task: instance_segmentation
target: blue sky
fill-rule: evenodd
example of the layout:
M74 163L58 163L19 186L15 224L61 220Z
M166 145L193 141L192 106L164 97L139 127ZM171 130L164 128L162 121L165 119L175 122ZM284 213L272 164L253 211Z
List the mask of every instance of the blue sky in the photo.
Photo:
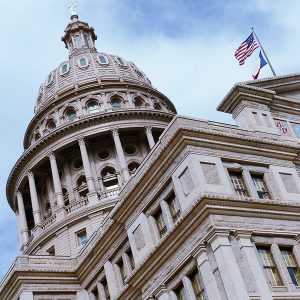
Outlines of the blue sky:
M99 51L120 55L135 62L148 76L155 87L167 95L175 104L180 114L223 122L232 122L230 116L216 112L215 108L236 81L249 80L258 63L258 50L253 54L243 67L239 66L233 55L236 48L250 33L251 25L255 27L278 75L300 72L299 50L300 30L300 2L296 0L255 0L249 1L235 0L82 0L78 9L81 19L87 21L95 28L98 35L97 47ZM68 20L68 0L0 0L1 45L0 50L0 98L1 104L0 119L2 134L0 162L0 278L4 275L18 253L16 218L6 203L5 188L6 180L12 167L22 152L23 135L30 120L33 116L33 109L39 86L49 72L67 58L67 52L60 40ZM261 77L271 77L270 71L266 66L261 73Z

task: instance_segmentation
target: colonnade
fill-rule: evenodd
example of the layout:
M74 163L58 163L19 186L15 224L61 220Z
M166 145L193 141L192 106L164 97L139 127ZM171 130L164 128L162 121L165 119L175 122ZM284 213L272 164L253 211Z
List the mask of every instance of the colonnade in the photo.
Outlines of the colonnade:
M66 210L62 188L61 181L57 164L57 159L55 153L51 152L48 155L51 168L54 189L57 206L56 215L59 219L63 219L66 215ZM79 147L82 161L88 189L88 195L92 194L96 195L96 189L86 144L84 137L78 137L77 140ZM32 170L29 170L26 175L28 179L32 209L35 227L40 228L42 224L42 212L38 197L34 174ZM26 216L23 197L21 190L17 190L17 198L18 210L17 215L22 245L26 245L29 239L29 231ZM115 128L111 130L118 161L121 168L121 172L124 184L130 179L130 176L124 152L120 138L118 129ZM150 149L155 145L151 127L146 127L145 131Z

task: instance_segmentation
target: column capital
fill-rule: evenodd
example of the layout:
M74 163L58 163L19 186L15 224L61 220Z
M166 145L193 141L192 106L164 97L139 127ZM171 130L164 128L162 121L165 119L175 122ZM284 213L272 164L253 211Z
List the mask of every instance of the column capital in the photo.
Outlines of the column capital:
M207 249L205 244L203 243L202 243L198 245L192 250L191 255L196 258L200 256L203 253L207 253Z
M233 235L237 240L239 243L241 248L244 247L253 247L252 241L251 239L253 232L254 231L248 230L236 230Z
M230 230L229 229L215 228L213 229L212 229L205 239L210 245L211 243L212 250L215 251L221 246L231 246L230 242L229 241Z
M78 138L77 136L77 140L79 144L80 145L85 145L85 140L83 136L79 136Z
M32 170L30 169L29 169L26 174L28 178L34 178L34 175Z
M18 189L16 193L16 194L18 198L23 198L22 194Z
M111 131L114 136L118 136L119 134L118 128L112 128Z
M152 131L152 127L150 126L146 126L145 129L146 133L151 133Z
M56 160L56 154L55 153L51 151L52 152L50 152L46 155L48 156L50 160Z

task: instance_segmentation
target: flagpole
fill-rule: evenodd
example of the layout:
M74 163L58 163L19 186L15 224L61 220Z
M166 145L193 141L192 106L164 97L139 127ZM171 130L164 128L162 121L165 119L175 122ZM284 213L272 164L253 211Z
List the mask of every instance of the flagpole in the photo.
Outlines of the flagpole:
M253 27L251 27L251 28L256 39L266 59L273 74L273 76L277 76L270 61L269 60L267 55L262 46L256 33L257 32L255 32Z

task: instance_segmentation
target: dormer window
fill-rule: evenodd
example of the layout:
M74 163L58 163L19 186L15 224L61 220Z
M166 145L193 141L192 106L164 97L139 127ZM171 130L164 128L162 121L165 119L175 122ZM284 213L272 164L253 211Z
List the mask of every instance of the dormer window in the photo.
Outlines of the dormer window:
M82 40L80 35L76 35L74 38L75 44L75 48L79 49L82 48Z
M108 65L108 61L107 57L103 55L99 55L98 58L98 62L102 65Z
M70 69L69 63L65 63L61 65L60 70L60 75L64 75L68 73L69 71L69 67Z
M48 86L52 83L54 75L53 76L53 72L51 72L48 76L46 80L46 85Z
M80 68L86 68L89 64L88 59L85 57L83 57L78 60L78 64Z
M116 57L116 59L119 65L124 66L126 66L126 64L124 60L120 57Z

